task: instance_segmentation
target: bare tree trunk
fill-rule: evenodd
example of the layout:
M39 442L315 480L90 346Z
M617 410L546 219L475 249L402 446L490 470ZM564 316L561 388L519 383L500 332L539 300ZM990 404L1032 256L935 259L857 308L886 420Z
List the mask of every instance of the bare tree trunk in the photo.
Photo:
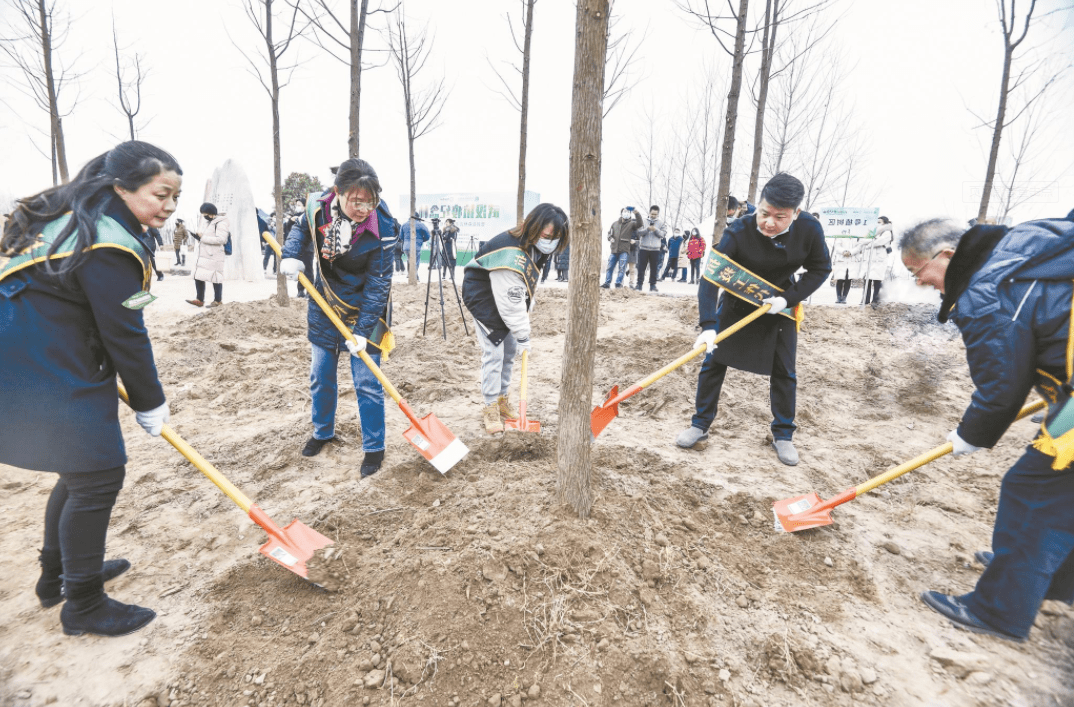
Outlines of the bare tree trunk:
M266 15L265 35L271 78L271 97L273 130L274 184L275 207L277 216L277 232L278 240L282 247L287 235L278 233L282 228L284 211L282 187L281 140L279 101L280 91L276 49L273 42L272 23L273 19L272 4L273 0L264 0ZM277 267L277 303L282 307L289 306L289 296L287 288L287 281L282 268ZM313 273L306 274L312 278Z
M712 240L713 245L719 244L726 223L727 197L729 193L738 105L741 88L744 59L744 44L749 0L740 0L737 18L731 87L728 94L721 161L720 178L716 206L716 215Z
M528 105L533 9L536 0L526 0L526 12L524 34L524 43L522 77L520 144L519 169L516 213L518 225L522 223L525 213L526 156L528 132Z
M1024 26L1020 37L1016 40L1012 41L1016 28L1015 0L1010 0L1010 15L1008 19L1006 0L998 0L1001 25L1005 48L1004 61L997 112L989 157L978 215L978 221L986 220L998 160L999 148L1006 115L1007 103L1010 90L1010 77L1013 58L1015 50L1026 37L1037 0L1031 0L1029 8L1025 16Z
M600 201L601 153L604 78L610 6L609 0L577 0L576 39L569 168L571 229L571 265L577 276L571 278L568 288L568 317L561 376L557 454L557 493L560 500L570 504L582 519L588 518L593 504L590 417L592 402L593 370L599 307L599 279L601 240Z
M753 153L749 184L746 199L753 204L758 184L764 134L764 121L769 84L779 16L779 0L766 0L765 24L762 42L762 59L759 74L758 96L755 123Z
M45 0L38 0L38 7L43 59L49 106L52 137L56 152L56 161L61 182L66 184L69 180L64 137L57 99L55 81L52 64L52 47L51 32L48 21Z
M355 158L359 156L359 133L361 82L361 58L367 14L369 0L359 0L351 0L350 35L352 39L350 45L351 60L350 67L351 89L351 97L349 113L349 126L348 153L350 157Z
M419 267L418 256L419 235L417 231L417 223L415 219L416 209L416 170L414 150L414 137L409 137L410 193L409 209L410 219L410 245L408 275L408 284L414 284L418 283L417 268Z

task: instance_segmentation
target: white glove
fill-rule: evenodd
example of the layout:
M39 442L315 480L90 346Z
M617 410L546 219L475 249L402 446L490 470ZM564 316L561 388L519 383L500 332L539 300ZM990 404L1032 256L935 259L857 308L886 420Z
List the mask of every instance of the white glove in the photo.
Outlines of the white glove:
M706 353L710 353L717 347L715 340L717 336L717 332L714 330L705 330L699 335L695 341L694 347L695 349L703 343L706 345Z
M786 309L788 304L786 299L779 296L774 297L762 300L762 303L773 305L767 313L770 314L777 314Z
M366 350L367 338L355 335L354 336L355 341L353 342L349 339L345 341L345 345L353 357L358 357L360 352Z
M141 412L136 411L136 420L141 427L149 434L155 437L160 435L162 430L162 426L168 422L170 418L169 408L166 401L162 405L152 410Z
M301 260L292 258L285 258L281 260L280 267L280 271L290 280L296 280L299 273L304 272L304 265Z
M523 342L521 341L517 342L516 357L520 359L524 352L530 352L529 358L532 359L531 340L527 339L527 340Z
M947 440L951 442L953 446L952 455L957 456L968 455L980 450L981 448L968 443L959 436L956 429L951 431L947 436Z

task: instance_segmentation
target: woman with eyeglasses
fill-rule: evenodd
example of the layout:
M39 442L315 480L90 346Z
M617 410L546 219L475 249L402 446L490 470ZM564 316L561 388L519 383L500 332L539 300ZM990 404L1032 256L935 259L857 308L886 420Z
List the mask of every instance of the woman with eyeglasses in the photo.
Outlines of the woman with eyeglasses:
M385 446L385 393L379 381L358 355L363 349L379 365L386 328L381 321L386 318L390 292L394 250L398 236L395 221L380 198L381 186L375 170L362 159L348 159L338 167L333 186L322 193L309 195L304 211L288 234L282 250L281 271L292 280L305 269L300 256L311 241L317 254L316 288L351 331L358 344L346 340L316 302L311 301L308 308L308 338L311 344L311 388L313 433L301 451L304 456L316 456L327 443L334 440L337 393L337 364L340 353L349 350L351 373L357 399L364 455L360 473L363 478L376 473L383 462Z

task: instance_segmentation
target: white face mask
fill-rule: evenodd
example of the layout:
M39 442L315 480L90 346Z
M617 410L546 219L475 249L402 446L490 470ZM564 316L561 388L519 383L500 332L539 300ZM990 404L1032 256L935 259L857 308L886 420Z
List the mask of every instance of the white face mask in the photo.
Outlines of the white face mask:
M632 212L625 210L624 209L621 213L621 219L625 221L631 218L632 216Z
M541 238L536 242L536 247L542 254L550 254L554 252L558 245L560 239L549 239Z

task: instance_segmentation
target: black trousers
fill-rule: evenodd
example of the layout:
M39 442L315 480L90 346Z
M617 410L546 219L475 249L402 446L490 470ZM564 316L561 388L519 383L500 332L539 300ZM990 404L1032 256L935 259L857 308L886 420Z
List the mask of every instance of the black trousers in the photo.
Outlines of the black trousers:
M185 265L185 255L180 249L176 249L175 254L176 260L175 265L179 266L180 265Z
M796 374L794 370L787 370L787 366L777 354L774 359L770 382L770 407L773 417L771 428L774 440L791 440L796 427L794 422L796 407ZM707 432L716 416L719 399L728 367L712 360L713 356L709 354L705 359L699 374L696 392L695 413L691 422L692 426Z
M103 565L107 532L110 516L125 476L125 467L121 467L93 472L61 473L46 504L43 553L61 551L64 579L70 583L87 581L99 575Z
M678 267L678 256L668 259L667 265L663 273L660 278L662 280L668 277L669 273L674 281Z
M700 282L700 274L701 258L689 260L690 266L690 283Z
M841 302L845 302L851 288L851 279L838 279L836 282L836 289L837 301Z
M543 282L547 279L551 266L552 258L548 258L545 262L542 271L542 275L540 281Z
M882 280L867 280L865 288L865 304L868 304L872 302L879 302L879 294L882 284Z
M262 270L266 269L270 258L272 259L273 265L273 274L277 274L277 257L275 251L271 247L267 247L264 249Z
M637 265L638 273L636 285L637 289L641 289L645 278L646 269L649 269L649 281L650 287L655 287L656 282L659 275L659 266L658 262L661 254L660 250L640 250L639 248Z
M196 299L204 302L205 296L205 281L195 279L196 295ZM222 302L222 283L213 283L214 300L218 302Z

